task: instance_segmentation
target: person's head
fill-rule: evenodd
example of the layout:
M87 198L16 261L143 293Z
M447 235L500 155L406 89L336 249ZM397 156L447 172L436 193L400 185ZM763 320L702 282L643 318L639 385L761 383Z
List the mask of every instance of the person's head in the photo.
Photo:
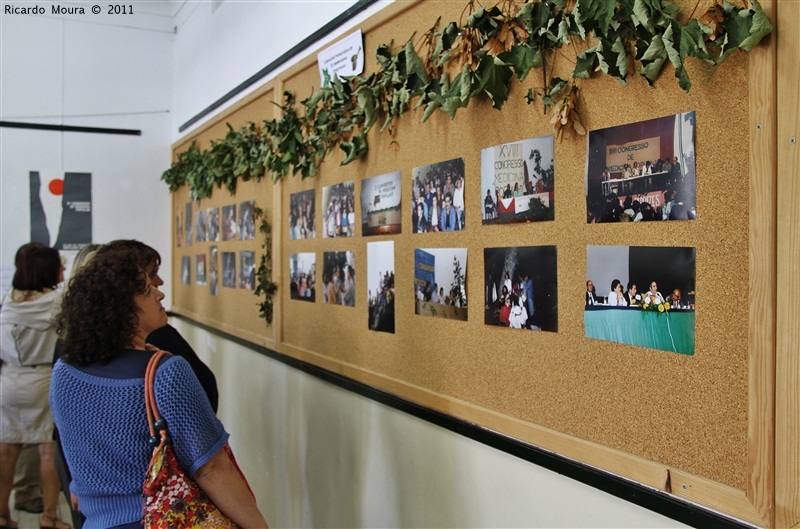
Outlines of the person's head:
M616 279L614 279L611 284L611 290L615 292L622 292L622 286L620 280Z
M47 248L47 245L40 242L31 242L23 245L18 249L15 255L14 264L15 267L19 267L21 262L26 256L28 251L34 248Z
M424 216L424 209L423 204L422 202L418 202L416 207L417 211L417 214L420 219Z
M160 254L153 248L139 241L131 239L118 239L110 242L104 245L97 251L97 255L122 249L127 249L132 250L135 257L136 262L145 272L154 286L159 287L165 283L158 274L161 261Z
M71 274L73 275L87 264L94 257L101 247L102 245L90 243L80 249L76 255L72 263Z
M444 196L444 203L446 211L449 213L452 203L452 197L451 193L447 192Z
M637 290L637 286L635 283L629 282L627 285L627 290L632 296L636 294Z
M673 290L672 295L672 300L675 301L679 301L681 298L681 293L680 289L677 289L677 288Z
M594 292L595 290L595 288L593 283L591 280L587 280L586 284L586 288L587 292Z
M132 347L137 340L143 341L149 333L167 324L167 315L160 303L164 296L151 282L143 268L139 265L137 252L129 248L120 248L113 251L100 252L70 280L57 321L58 331L63 340L62 358L68 363L80 366L98 362L108 362L118 355L122 349Z
M15 258L17 265L12 281L13 288L22 291L36 291L41 292L47 289L54 289L63 279L64 268L59 254L56 249L42 245L40 246L31 246L25 249L19 249Z
M656 281L652 281L650 284L649 291L654 294L658 291L658 286Z

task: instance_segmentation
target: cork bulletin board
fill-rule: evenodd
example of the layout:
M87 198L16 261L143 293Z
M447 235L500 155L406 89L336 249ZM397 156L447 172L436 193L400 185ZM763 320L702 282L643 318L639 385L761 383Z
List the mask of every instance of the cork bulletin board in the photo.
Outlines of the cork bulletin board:
M181 283L181 260L218 245L221 251L253 250L260 258L262 240L173 245L175 312L275 351L448 414L744 520L769 527L775 522L773 425L775 340L775 222L774 128L763 125L775 119L775 101L761 96L775 82L773 41L749 54L734 54L716 72L689 62L692 89L688 94L677 86L668 67L653 88L634 74L625 87L610 78L588 80L579 100L584 127L590 131L694 111L695 118L697 220L674 222L587 224L585 183L586 138L554 142L554 220L504 225L481 225L486 190L481 188L481 149L553 134L541 104L526 105L524 95L530 83L515 83L502 111L493 110L489 101L475 101L452 120L440 111L421 124L421 113L402 116L388 132L370 131L366 157L342 167L343 152L331 152L316 178L287 177L274 185L269 178L240 185L233 197L223 190L193 206L200 209L252 200L267 213L273 227L273 278L279 285L272 325L258 318L256 300L248 290L220 288L218 296L210 296L208 287ZM588 245L690 247L696 250L696 311L694 352L687 355L587 338L583 327ZM536 332L485 325L484 248L552 246L556 248L557 332ZM412 233L412 169L457 158L464 158L465 229L446 233ZM415 315L415 249L467 249L466 288L470 316L464 321ZM306 98L320 86L316 57L313 53L173 147L178 154L195 139L201 148L233 127L274 117L284 89ZM367 73L377 68L369 52L383 42L402 46L411 34L422 35L437 19L458 20L464 6L456 1L393 4L362 24ZM293 299L289 283L292 254L314 254L317 280L322 284L324 254L332 252L354 252L355 307L324 304L320 287L312 303ZM402 233L366 236L362 233L360 193L363 180L400 170ZM368 243L394 242L395 333L373 332L368 325ZM352 237L323 238L323 188L352 181L355 185L355 224ZM315 238L290 238L291 196L314 190ZM555 56L553 75L568 78L573 65L563 51ZM177 213L190 200L185 188L174 194L173 207ZM695 2L676 2L690 12Z

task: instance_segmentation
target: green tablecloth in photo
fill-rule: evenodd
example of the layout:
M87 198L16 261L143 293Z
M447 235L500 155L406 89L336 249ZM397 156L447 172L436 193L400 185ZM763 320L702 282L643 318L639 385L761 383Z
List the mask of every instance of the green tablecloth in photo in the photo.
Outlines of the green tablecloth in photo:
M625 308L596 306L587 308L584 315L585 332L587 337L674 352L690 355L694 355L695 314L694 310L672 310L667 313L644 312L637 308Z

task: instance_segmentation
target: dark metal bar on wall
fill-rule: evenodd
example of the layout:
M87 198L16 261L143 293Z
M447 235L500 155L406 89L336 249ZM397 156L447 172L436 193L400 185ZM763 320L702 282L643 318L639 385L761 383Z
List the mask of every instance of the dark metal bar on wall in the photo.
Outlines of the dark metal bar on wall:
M191 118L179 127L178 132L182 132L218 109L237 95L250 87L297 55L311 45L320 40L362 11L380 0L359 0L357 3L335 18L255 74L234 88L219 99Z
M142 130L132 129L107 128L48 124L30 123L6 121L0 121L0 127L37 130L42 130L66 132L95 133L101 134L124 135L142 136Z
M688 502L677 497L565 457L550 451L528 444L477 425L420 405L392 394L267 348L252 343L179 314L169 312L168 316L182 319L206 331L325 381L458 434L574 480L659 514L690 526L705 529L753 529L754 526Z

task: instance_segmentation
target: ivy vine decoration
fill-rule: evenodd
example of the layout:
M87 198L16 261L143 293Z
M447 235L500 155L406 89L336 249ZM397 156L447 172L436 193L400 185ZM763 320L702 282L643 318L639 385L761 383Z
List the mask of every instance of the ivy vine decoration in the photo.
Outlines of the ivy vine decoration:
M327 155L338 146L344 153L343 165L358 159L368 152L367 133L381 120L381 130L392 130L394 121L410 111L420 111L424 123L439 109L454 119L458 110L467 107L474 98L488 98L499 111L509 97L512 81L525 82L532 70L541 70L541 78L528 88L525 99L530 105L540 99L558 138L585 134L578 108L579 90L589 89L586 83L598 75L609 75L624 85L634 70L652 85L669 63L681 88L688 92L692 86L685 64L690 57L717 68L735 50L749 51L774 29L757 0L742 0L747 4L741 8L726 0L718 0L697 19L694 10L682 24L678 7L666 0L502 0L490 9L469 0L459 21L440 25L440 19L415 42L413 35L395 54L391 45L383 44L376 49L377 71L365 76L337 78L298 104L294 95L285 91L281 119L265 120L260 127L251 123L235 132L230 126L227 135L202 153L193 143L162 176L172 191L189 184L193 199L208 197L215 186L235 191L237 179L261 178L268 170L275 182L290 173L313 178ZM576 50L573 70L568 81L547 73L563 47L571 46Z
M273 299L278 287L277 283L272 281L272 257L271 253L272 243L271 226L267 218L263 213L262 208L254 207L254 218L259 219L259 232L263 235L264 240L261 246L263 250L259 265L256 271L256 288L254 294L257 296L264 296L264 301L259 303L259 316L264 319L268 325L272 323L274 306Z

